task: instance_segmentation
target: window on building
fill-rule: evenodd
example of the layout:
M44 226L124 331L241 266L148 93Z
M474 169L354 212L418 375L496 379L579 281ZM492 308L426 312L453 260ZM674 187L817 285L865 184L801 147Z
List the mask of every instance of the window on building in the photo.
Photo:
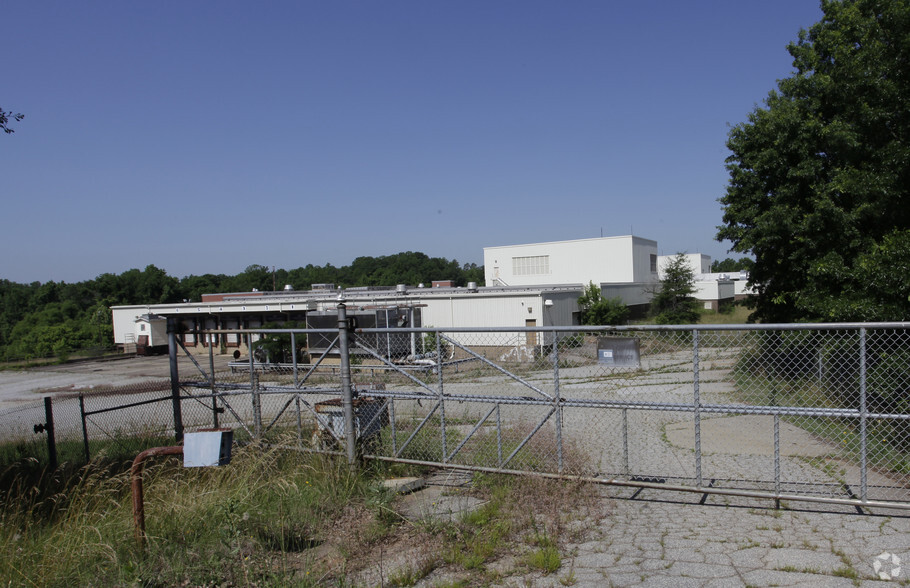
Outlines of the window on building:
M517 276L526 275L550 274L549 261L549 255L544 256L512 257L513 271L513 275Z
M650 254L650 271L655 274L658 270L657 263L657 257L659 257L655 254Z

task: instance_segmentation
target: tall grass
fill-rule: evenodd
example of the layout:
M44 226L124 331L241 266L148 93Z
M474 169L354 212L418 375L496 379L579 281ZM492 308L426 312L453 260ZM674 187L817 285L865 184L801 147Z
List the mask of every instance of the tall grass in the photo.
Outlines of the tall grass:
M236 449L230 466L184 469L177 459L161 458L148 464L145 474L146 549L141 549L134 538L129 473L91 463L69 481L11 475L0 497L0 580L5 585L41 586L106 585L310 585L332 573L313 557L299 556L306 550L325 541L336 540L338 520L355 520L364 527L356 533L365 541L380 539L394 523L387 506L390 497L375 484L372 475L355 475L344 465L322 457L248 447Z

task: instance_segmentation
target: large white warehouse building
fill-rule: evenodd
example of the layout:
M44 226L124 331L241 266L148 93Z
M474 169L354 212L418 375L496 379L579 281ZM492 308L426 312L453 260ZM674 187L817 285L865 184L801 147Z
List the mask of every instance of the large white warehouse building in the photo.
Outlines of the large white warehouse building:
M659 272L670 256L658 257L656 241L631 235L484 248L486 287L433 287L351 288L341 291L333 287L310 291L254 292L205 295L200 302L112 307L115 343L125 346L144 342L153 347L161 346L161 336L155 336L167 316L178 319L181 341L189 347L201 350L210 343L200 335L208 329L252 329L274 323L309 323L318 316L334 313L339 294L343 294L353 312L364 312L375 315L375 326L394 326L389 318L407 315L410 326L440 327L535 327L579 325L578 298L587 284L595 283L607 298L618 297L636 313L643 313L659 285ZM696 296L709 308L717 309L721 301L733 298L733 281L713 277L698 283ZM237 334L225 334L212 342L224 352L250 343ZM710 268L710 257L691 253L686 258L698 275Z

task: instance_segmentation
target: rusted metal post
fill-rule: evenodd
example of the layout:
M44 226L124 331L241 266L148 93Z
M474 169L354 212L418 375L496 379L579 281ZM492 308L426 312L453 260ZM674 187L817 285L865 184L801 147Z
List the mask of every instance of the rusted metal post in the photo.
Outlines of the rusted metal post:
M181 455L183 452L183 446L168 446L166 447L158 447L149 449L142 452L134 459L131 469L133 515L135 526L135 535L140 547L144 547L145 541L145 524L144 507L143 484L143 461L149 457L163 455Z

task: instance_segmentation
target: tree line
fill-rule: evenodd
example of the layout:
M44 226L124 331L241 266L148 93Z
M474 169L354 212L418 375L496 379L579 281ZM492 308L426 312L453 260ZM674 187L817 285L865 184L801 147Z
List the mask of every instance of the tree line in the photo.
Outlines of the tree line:
M452 280L456 286L464 286L469 282L484 283L483 267L473 263L465 264L416 252L403 252L394 255L375 257L358 257L349 265L340 267L308 265L288 270L253 264L237 275L214 274L192 275L179 279L151 264L143 270L131 269L120 274L105 273L91 280L76 283L54 282L22 284L0 278L0 359L58 356L63 357L73 352L113 347L113 339L110 306L200 301L202 295L210 293L281 290L287 284L298 290L310 289L313 284L328 283L343 287L430 283L434 280Z

